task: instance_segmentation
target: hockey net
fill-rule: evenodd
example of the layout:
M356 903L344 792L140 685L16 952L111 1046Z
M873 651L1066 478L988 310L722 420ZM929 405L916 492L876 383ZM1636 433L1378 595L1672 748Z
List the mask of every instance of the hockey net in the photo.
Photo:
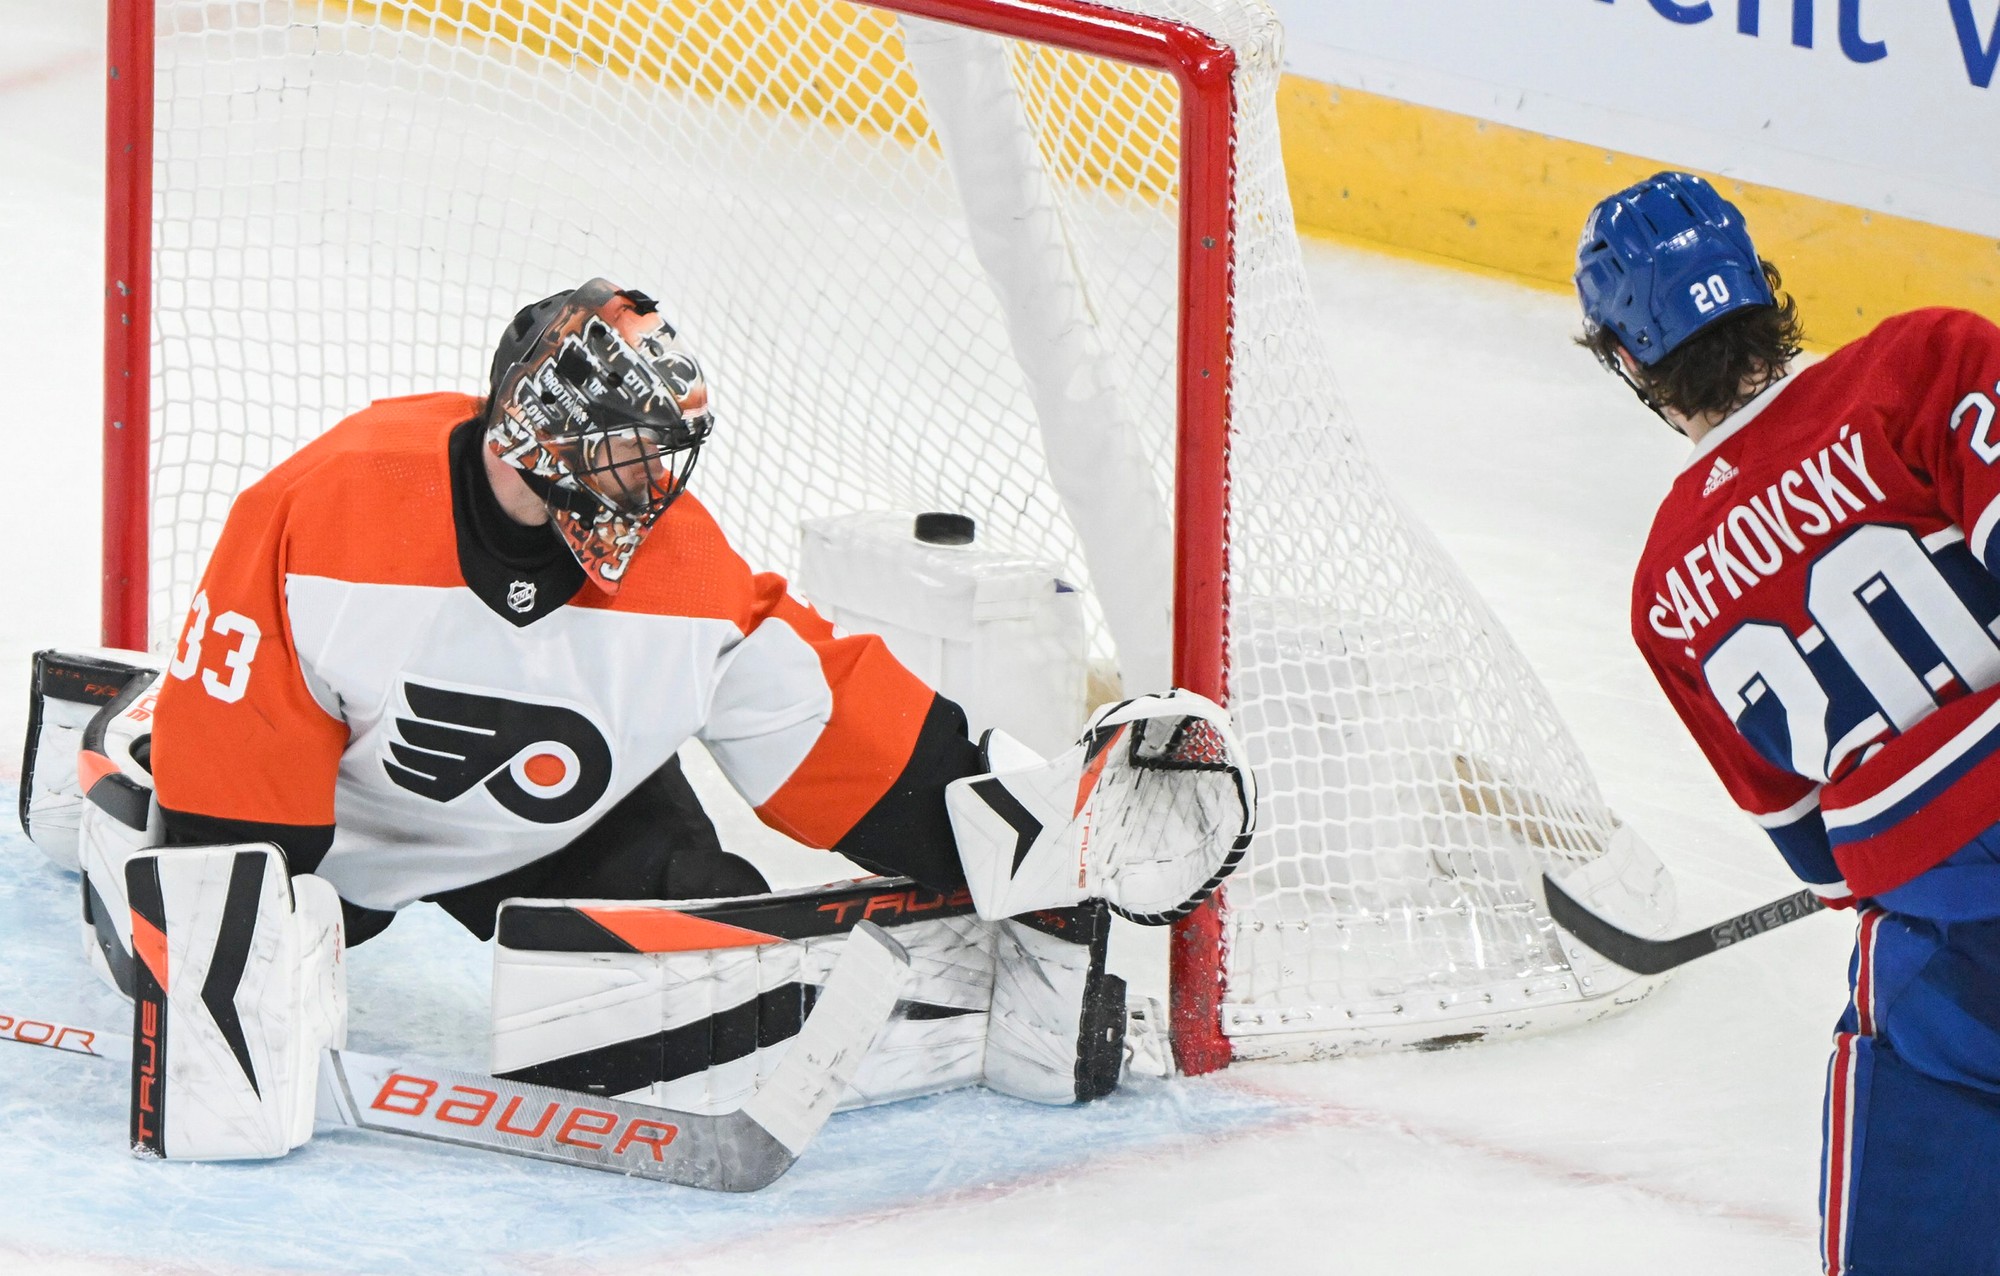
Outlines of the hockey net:
M1060 0L907 0L892 11L817 0L421 0L343 4L114 0L113 54L130 94L113 79L111 436L149 422L150 518L113 457L111 641L162 640L186 603L234 494L295 448L373 398L438 389L481 390L495 334L519 305L597 274L655 293L705 362L720 423L695 485L750 562L783 571L796 562L800 518L864 509L951 509L975 515L986 539L1056 561L1088 597L1094 659L1137 692L1176 677L1231 704L1262 782L1261 830L1245 867L1176 943L1176 1038L1185 1064L1467 1037L1601 1012L1626 975L1593 963L1547 919L1535 882L1546 868L1635 929L1660 934L1671 910L1671 884L1610 813L1535 675L1430 538L1403 515L1364 456L1327 372L1296 243L1276 132L1279 29L1256 0L1148 0L1116 9Z

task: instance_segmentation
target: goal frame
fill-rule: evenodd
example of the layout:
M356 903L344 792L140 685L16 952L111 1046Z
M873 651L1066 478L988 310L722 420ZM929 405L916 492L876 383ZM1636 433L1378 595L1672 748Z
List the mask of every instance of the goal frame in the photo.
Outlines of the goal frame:
M1229 46L1189 26L1072 0L868 0L865 6L1084 53L1164 72L1175 79L1180 93L1173 611L1173 675L1175 684L1228 703L1228 465L1233 304L1236 54ZM107 647L148 648L151 429L155 0L108 0L101 639ZM1173 1049L1181 1070L1196 1075L1228 1065L1232 1048L1220 1025L1222 927L1213 898L1172 928L1169 965Z

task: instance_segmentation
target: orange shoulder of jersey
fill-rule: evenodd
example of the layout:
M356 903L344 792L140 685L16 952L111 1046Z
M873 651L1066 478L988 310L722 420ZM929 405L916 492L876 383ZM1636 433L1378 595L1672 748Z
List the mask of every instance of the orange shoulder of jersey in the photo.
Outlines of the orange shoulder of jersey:
M587 585L572 601L573 606L618 612L726 619L746 634L761 618L758 589L751 569L735 551L707 508L692 493L684 493L661 515L638 550L616 596Z
M441 393L378 401L334 426L245 492L236 504L268 508L286 523L282 568L284 575L311 575L358 582L449 587L463 584L456 552L449 459L449 432L479 413L483 402L475 396Z
M169 809L230 819L292 825L332 824L335 782L349 732L311 695L287 621L286 581L300 573L376 583L458 585L447 450L448 432L479 410L476 397L440 394L379 402L336 425L238 496L180 634L161 694L154 755L159 799Z

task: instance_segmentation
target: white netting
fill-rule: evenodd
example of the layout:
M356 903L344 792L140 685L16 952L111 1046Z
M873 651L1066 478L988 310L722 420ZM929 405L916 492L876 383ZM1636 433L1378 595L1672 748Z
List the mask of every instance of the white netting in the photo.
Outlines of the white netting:
M892 15L822 0L451 0L337 4L161 0L157 12L153 633L158 640L184 606L233 494L307 439L373 398L437 389L482 392L492 343L517 306L597 274L656 294L702 356L719 424L694 486L753 564L792 568L800 518L863 509L957 509L980 519L982 538L1062 562L1088 593L1083 547L1051 484L1028 385ZM1535 871L1606 858L1614 823L1534 676L1430 540L1399 513L1357 444L1327 373L1300 267L1276 129L1277 28L1256 0L1145 0L1136 8L1205 29L1239 50L1229 571L1231 699L1263 781L1262 830L1248 866L1227 888L1225 1027L1247 1051L1266 1033L1344 1031L1393 1038L1396 1026L1580 998L1587 989L1529 886ZM1074 262L1164 506L1173 477L1179 100L1169 76L1033 44L1008 43L1012 77ZM1095 656L1115 655L1101 609L1091 603Z

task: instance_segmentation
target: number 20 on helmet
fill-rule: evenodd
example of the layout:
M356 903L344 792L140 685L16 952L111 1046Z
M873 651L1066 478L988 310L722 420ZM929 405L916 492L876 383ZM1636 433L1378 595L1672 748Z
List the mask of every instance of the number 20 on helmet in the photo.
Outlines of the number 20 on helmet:
M1578 246L1575 282L1588 327L1608 329L1640 364L1651 367L1719 319L1745 308L1774 304L1774 298L1739 210L1702 178L1685 172L1661 172L1599 202L1587 217Z

